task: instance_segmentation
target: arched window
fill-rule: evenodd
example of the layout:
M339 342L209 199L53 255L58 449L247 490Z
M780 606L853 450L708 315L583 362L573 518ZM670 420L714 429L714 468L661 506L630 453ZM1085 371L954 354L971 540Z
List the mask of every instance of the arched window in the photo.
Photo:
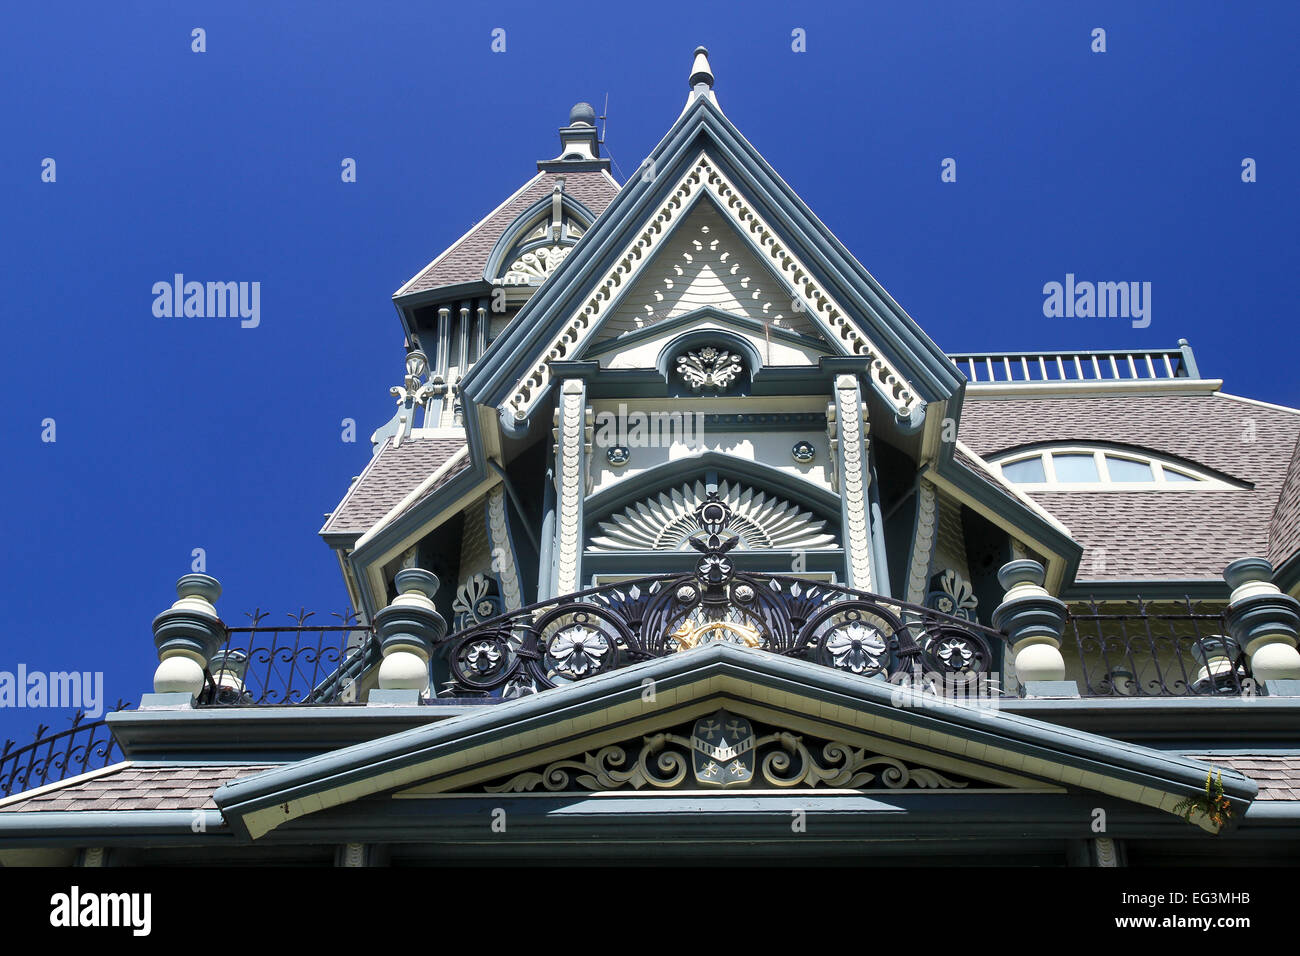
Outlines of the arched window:
M1056 445L1016 451L990 460L990 464L1008 481L1029 490L1055 490L1122 491L1237 490L1242 487L1183 462L1122 446L1077 444L1073 445Z

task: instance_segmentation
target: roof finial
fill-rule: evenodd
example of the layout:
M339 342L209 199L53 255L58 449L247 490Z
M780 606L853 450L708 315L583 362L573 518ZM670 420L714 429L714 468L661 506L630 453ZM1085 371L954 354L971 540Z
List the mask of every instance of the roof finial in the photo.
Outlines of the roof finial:
M699 46L694 52L694 60L691 74L688 82L691 89L695 90L702 84L710 90L713 86L714 76L709 63L707 47Z

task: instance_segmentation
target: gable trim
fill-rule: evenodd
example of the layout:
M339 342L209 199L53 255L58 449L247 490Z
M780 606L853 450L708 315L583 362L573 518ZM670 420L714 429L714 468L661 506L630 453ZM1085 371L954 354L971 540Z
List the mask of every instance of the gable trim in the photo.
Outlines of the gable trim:
M626 245L614 264L561 329L550 338L536 367L515 382L501 407L517 429L529 418L554 379L550 363L572 359L594 333L606 314L613 311L637 275L703 196L707 196L767 265L791 289L830 340L846 354L867 360L867 374L876 390L885 398L896 414L906 418L923 403L900 370L856 327L846 312L713 162L702 150L637 237Z

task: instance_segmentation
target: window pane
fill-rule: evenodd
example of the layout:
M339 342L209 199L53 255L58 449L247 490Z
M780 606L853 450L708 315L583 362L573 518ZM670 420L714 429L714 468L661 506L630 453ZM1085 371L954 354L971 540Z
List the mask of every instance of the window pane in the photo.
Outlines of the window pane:
M1044 483L1046 479L1045 471L1041 457L1035 457L1002 465L1002 475L1013 483Z
M1175 482L1175 481L1184 482L1193 482L1199 480L1189 475L1175 471L1165 466L1163 470L1166 481Z
M1061 483L1091 483L1100 481L1094 457L1090 454L1054 454L1053 459L1056 473L1057 481Z
M1148 463L1136 461L1129 459L1106 456L1107 466L1111 480L1115 482L1150 482L1154 480L1152 469Z

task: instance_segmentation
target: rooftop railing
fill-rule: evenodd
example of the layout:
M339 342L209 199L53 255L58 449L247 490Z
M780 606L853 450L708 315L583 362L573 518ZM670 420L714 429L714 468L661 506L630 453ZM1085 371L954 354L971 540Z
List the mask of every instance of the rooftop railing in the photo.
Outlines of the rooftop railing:
M120 759L120 752L105 720L85 722L85 713L79 712L71 718L72 727L47 736L50 727L43 724L36 729L34 742L18 748L13 740L6 740L0 752L0 798L109 766ZM120 700L114 709L121 710L128 705Z
M1183 379L1199 379L1200 375L1190 346L1186 340L1180 340L1179 346L1172 349L970 353L955 353L948 356L973 384L1017 384L1067 382L1117 382Z
M340 623L331 625L309 623L314 614L303 609L288 615L292 623L284 625L262 625L269 614L258 609L248 615L250 626L228 627L226 639L207 665L204 689L199 698L199 706L236 706L357 703L356 681L378 657L371 626L359 623L352 612L333 615Z
M1067 621L1063 649L1067 662L1067 677L1076 680L1082 697L1253 696L1258 690L1247 666L1246 655L1229 636L1222 611L1188 599L1157 603L1138 601L1121 605L1103 605L1093 602L1074 606Z

